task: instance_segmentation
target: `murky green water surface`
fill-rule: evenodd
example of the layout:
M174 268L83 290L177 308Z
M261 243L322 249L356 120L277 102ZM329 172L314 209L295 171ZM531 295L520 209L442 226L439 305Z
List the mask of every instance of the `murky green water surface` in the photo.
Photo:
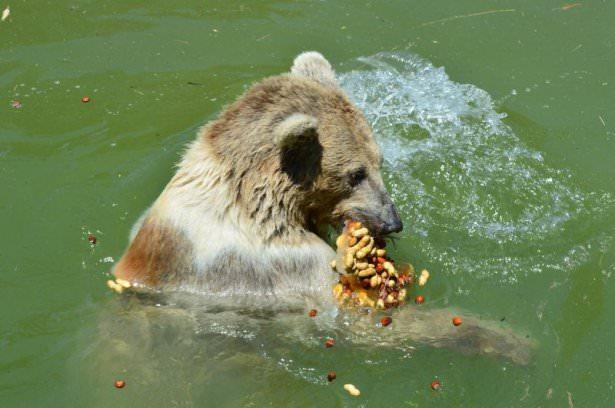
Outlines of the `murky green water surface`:
M561 1L453 1L348 1L278 2L234 1L12 2L10 18L0 24L0 292L3 309L0 319L0 406L6 406L380 406L612 406L615 402L615 318L615 250L615 112L615 3L599 0L567 4ZM422 292L428 300L424 307L454 307L515 328L540 344L530 364L522 367L507 360L420 345L401 347L358 346L340 335L334 350L321 347L326 330L306 330L306 316L244 318L218 313L215 318L179 308L128 305L106 290L107 273L126 245L130 226L164 186L185 143L193 139L196 130L256 79L286 71L296 53L308 49L323 51L340 74L343 86L371 120L386 157L385 177L407 225L394 253L432 271L433 278ZM358 385L363 396L353 400L341 387L346 381ZM339 380L329 385L323 377L329 370L336 370ZM442 381L441 391L433 392L428 386L435 377ZM91 249L85 236L94 232L100 241ZM121 391L112 386L116 377L127 380Z

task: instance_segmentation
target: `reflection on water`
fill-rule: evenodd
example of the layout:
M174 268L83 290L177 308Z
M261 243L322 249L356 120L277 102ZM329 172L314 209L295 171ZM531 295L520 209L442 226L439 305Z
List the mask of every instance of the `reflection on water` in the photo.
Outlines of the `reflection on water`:
M416 308L408 305L393 313L394 323L386 328L379 324L379 316L335 309L321 309L315 318L308 317L306 311L233 307L208 300L206 296L176 293L163 296L126 295L114 298L100 315L99 326L88 337L88 345L78 361L73 361L79 374L78 382L88 389L102 393L93 400L103 399L107 405L113 379L125 379L128 385L145 393L140 399L143 404L164 402L185 404L211 399L228 404L244 404L252 401L269 401L275 393L276 381L318 386L327 386L326 373L332 370L351 372L363 366L381 365L396 370L424 346L449 348L458 353L501 356L517 364L529 364L534 343L502 324L464 314L464 324L457 329L449 321L456 312L448 309ZM328 337L336 340L332 350L323 346Z

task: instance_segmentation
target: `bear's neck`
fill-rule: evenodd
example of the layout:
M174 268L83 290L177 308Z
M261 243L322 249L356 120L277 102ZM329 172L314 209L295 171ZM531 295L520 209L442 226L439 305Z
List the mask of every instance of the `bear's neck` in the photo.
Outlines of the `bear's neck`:
M171 198L174 203L200 210L209 217L213 217L221 223L231 222L238 228L254 237L258 237L264 243L274 243L279 240L288 243L300 243L305 241L307 236L314 236L309 230L309 223L303 213L299 190L279 170L263 168L262 171L255 171L250 161L231 163L215 156L207 144L201 139L197 139L189 148L180 164L177 172L162 195Z

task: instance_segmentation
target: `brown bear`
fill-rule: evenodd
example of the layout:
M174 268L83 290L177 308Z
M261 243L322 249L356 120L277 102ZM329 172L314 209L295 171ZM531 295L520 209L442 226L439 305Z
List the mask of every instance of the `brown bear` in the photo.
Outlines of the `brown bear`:
M380 172L382 157L366 118L347 97L337 83L333 69L327 60L318 52L305 52L296 57L290 73L268 78L254 85L221 113L217 119L202 128L181 159L176 173L158 198L134 228L130 245L114 270L116 277L149 287L181 287L221 294L283 295L309 293L330 296L334 276L329 265L335 254L322 237L328 225L339 226L346 218L360 220L379 236L402 230L402 222L384 185Z
M349 100L337 83L333 69L320 53L306 52L296 57L290 73L268 78L253 86L220 114L219 118L202 128L181 159L177 172L154 203L135 225L128 248L113 270L114 274L139 286L201 292L236 305L238 297L249 300L251 306L307 305L327 304L327 316L338 317L331 289L338 278L329 265L335 254L325 238L328 226L340 227L345 219L359 220L379 237L402 230L402 222L383 183L380 172L382 157L365 117ZM465 314L462 328L453 327L450 319L456 312L449 309L414 308L407 306L396 311L393 330L379 331L377 339L365 335L375 327L369 317L344 320L344 330L358 334L352 338L357 343L396 345L409 340L468 351L506 356L519 363L528 363L532 342L499 324ZM297 323L290 314L280 314L279 319Z

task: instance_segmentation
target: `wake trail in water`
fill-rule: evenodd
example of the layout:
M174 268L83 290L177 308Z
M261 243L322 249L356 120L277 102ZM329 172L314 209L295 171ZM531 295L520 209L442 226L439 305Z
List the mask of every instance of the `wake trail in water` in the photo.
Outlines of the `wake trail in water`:
M368 68L341 74L341 84L350 97L365 113L373 128L385 158L385 174L396 203L405 217L410 235L420 238L412 242L426 259L440 263L448 273L471 274L478 277L495 276L502 281L515 282L526 273L567 269L586 261L591 244L607 241L610 247L611 236L608 232L581 242L572 237L567 225L602 217L615 202L608 194L586 193L573 185L569 171L550 168L545 162L540 152L528 148L504 121L506 115L497 111L489 94L473 85L456 83L449 78L444 70L415 55L395 53L382 53L358 59ZM562 257L562 248L568 252Z

